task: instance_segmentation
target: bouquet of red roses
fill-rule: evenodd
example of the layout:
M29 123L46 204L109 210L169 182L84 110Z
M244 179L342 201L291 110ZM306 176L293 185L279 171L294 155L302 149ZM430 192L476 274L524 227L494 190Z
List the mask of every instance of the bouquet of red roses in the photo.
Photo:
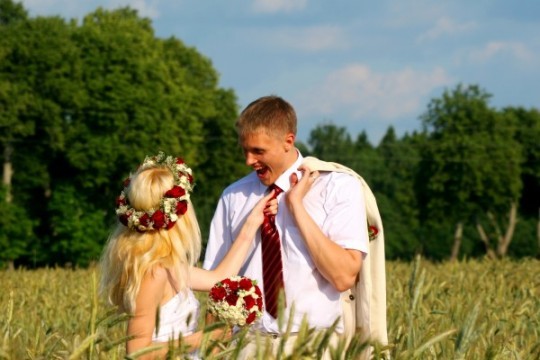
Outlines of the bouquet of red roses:
M211 314L230 325L242 326L250 324L262 316L263 303L261 289L257 286L256 281L242 276L234 276L225 279L215 284L210 291L208 298L208 308Z

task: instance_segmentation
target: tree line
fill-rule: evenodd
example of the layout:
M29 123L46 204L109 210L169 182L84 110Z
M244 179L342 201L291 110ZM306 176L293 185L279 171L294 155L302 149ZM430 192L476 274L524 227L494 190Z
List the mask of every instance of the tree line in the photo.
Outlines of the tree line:
M193 198L204 239L220 192L231 182L249 172L237 142L233 124L239 112L235 90L219 87L219 76L210 59L175 37L156 38L150 21L128 7L110 11L99 8L78 21L52 16L31 18L22 5L11 0L0 0L0 141L3 163L0 206L0 267L19 266L33 267L55 265L85 266L96 261L115 221L114 200L121 189L123 180L145 156L162 151L183 157L194 170L196 184ZM538 224L540 183L539 162L540 114L538 110L515 107L496 109L489 105L490 94L476 85L460 85L430 102L421 118L422 130L398 138L392 126L378 145L372 146L364 131L354 140L345 128L324 122L313 129L306 144L298 144L303 154L343 163L360 173L370 184L377 197L385 225L387 258L409 259L419 252L435 260L466 256L534 256L539 253Z

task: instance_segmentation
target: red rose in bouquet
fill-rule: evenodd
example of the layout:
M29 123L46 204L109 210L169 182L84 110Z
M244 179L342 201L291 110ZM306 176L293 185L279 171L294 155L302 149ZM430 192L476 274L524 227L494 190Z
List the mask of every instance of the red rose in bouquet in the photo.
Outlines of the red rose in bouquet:
M208 307L210 312L221 320L231 325L242 326L249 325L262 316L263 303L262 298L262 294L255 281L245 277L239 276L234 276L216 283L211 290L208 299Z

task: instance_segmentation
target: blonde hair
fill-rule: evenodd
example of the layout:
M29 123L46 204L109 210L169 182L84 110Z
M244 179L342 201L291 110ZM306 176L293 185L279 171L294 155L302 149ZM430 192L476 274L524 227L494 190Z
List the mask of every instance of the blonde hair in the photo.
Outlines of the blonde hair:
M201 249L201 237L200 230L192 203L188 199L188 208L186 213L180 216L173 227L168 230L164 229L147 232L138 232L118 223L108 239L101 258L101 272L100 293L107 299L109 303L118 307L119 311L133 313L135 309L135 303L143 277L157 267L162 266L173 273L177 282L178 290L184 290L188 286L190 268L196 264L199 258ZM158 165L155 167L147 168L133 175L126 195L133 208L139 210L148 210L157 208L164 193L173 186L173 175L167 167Z
M250 103L241 113L235 124L240 139L257 132L264 132L269 135L280 136L289 133L296 135L297 129L297 117L294 108L286 101L280 97L272 95L262 97Z

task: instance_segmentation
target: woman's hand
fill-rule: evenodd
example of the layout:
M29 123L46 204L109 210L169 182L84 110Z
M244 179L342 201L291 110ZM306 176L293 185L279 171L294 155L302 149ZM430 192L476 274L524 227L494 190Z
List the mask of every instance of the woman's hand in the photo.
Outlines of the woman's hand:
M197 267L193 267L191 273L191 288L194 290L205 291L209 291L216 282L230 276L237 275L246 258L246 256L255 239L257 231L263 222L266 215L276 215L278 207L276 199L272 199L274 195L274 191L272 191L264 197L256 204L247 218L236 238L227 252L225 256L215 269L209 271Z
M302 178L298 181L298 176L294 173L291 175L290 180L291 187L286 196L286 201L289 208L292 212L294 206L302 205L303 199L313 184L319 176L319 171L311 171L307 166L302 166L298 168L302 173Z
M277 199L273 198L275 191L273 190L259 201L252 210L246 221L246 223L259 227L263 222L265 216L274 215L277 213L278 208L278 204Z

